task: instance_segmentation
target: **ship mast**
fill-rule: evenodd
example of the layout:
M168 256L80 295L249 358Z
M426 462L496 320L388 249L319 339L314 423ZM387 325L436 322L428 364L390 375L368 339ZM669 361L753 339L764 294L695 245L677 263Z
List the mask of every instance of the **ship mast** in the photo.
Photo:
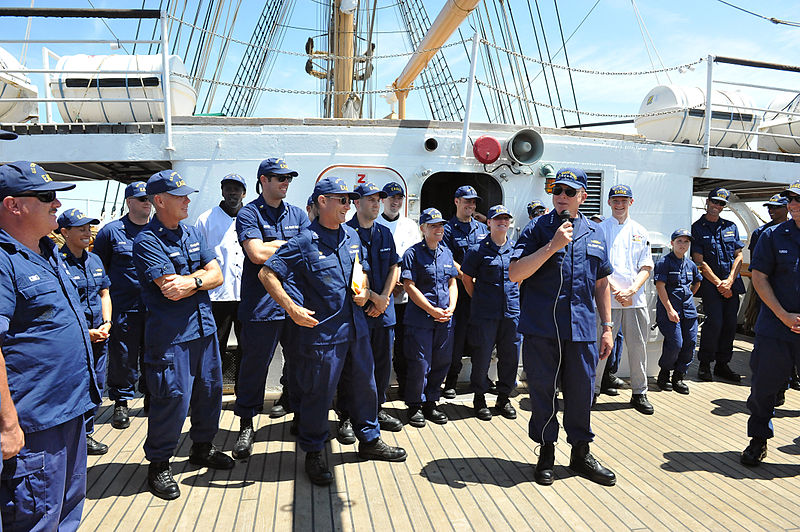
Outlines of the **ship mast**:
M352 91L353 85L354 27L354 12L357 2L345 0L337 0L335 12L335 39L333 48L334 60L334 82L333 113L333 118L343 118L345 104Z

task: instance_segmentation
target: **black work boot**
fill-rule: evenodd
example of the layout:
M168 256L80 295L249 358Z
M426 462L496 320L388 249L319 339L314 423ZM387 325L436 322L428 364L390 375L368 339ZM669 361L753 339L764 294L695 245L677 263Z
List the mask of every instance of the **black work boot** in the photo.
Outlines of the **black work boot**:
M273 405L270 410L269 414L270 418L280 418L284 416L288 413L287 404L288 406L288 401L286 392L284 391L278 399Z
M219 451L209 442L202 442L200 443L194 442L190 450L189 461L192 464L206 467L214 469L232 469L235 463L232 458Z
M407 454L403 448L390 446L384 442L381 438L377 438L370 442L360 442L358 448L358 456L363 459L396 462L401 462L406 460Z
M711 370L710 363L706 362L700 362L698 369L698 379L702 381L706 381L708 382L713 381L713 378Z
M434 423L442 425L448 423L448 418L446 414L437 408L437 404L433 401L428 401L423 404L422 408L422 412L425 418L426 419Z
M658 375L656 383L660 390L665 391L673 391L673 386L670 380L670 370L666 369L661 369Z
M740 461L743 465L754 467L760 465L766 456L767 452L767 443L766 439L754 437L752 437L749 446L741 453Z
M409 405L407 414L409 421L409 425L416 428L423 428L426 424L426 420L424 415L422 411L422 406L417 404L418 405Z
M453 378L448 376L444 384L444 388L442 392L441 396L446 399L455 399L457 395L456 389L457 377Z
M240 430L232 452L234 459L243 459L249 457L252 453L254 442L254 429L251 417L242 417L240 420Z
M687 395L689 394L689 389L688 385L684 381L685 374L675 371L672 376L672 386L675 391L680 394Z
M169 461L163 462L151 462L148 467L148 485L152 493L158 497L165 500L172 500L177 499L180 495L179 487L172 474Z
M610 372L609 366L607 365L602 376L600 389L602 393L612 396L616 396L619 395L619 388L625 383L623 381Z
M127 401L116 401L114 407L113 415L111 421L112 427L116 429L126 429L130 424Z
M402 430L403 424L399 419L393 416L383 409L379 409L377 417L378 421L381 430L384 431L398 432Z
M495 406L496 411L505 418L510 419L516 419L517 413L508 396L507 395L499 394Z
M538 484L548 486L552 484L554 480L554 474L553 470L554 466L554 462L555 444L551 442L546 442L541 444L539 458L535 470L535 480Z
M723 380L734 383L739 383L741 380L741 376L732 370L727 363L721 363L717 362L714 367L714 375L719 377Z
M474 395L473 406L474 412L477 418L483 421L488 421L492 419L492 414L486 403L485 398L483 394L475 393Z
M776 395L775 402L775 407L779 407L784 405L786 400L785 396L786 392L786 388L784 387L779 390Z
M641 394L632 394L630 404L639 412L646 415L651 415L654 413L654 409L652 405L647 399L646 392Z
M345 445L353 445L356 441L354 430L353 430L351 421L348 416L348 418L341 419L338 421L337 436L337 440L340 444Z
M328 485L333 481L333 476L326 463L321 451L315 451L306 453L305 462L305 470L311 482L316 485L323 486Z
M108 447L107 445L97 441L91 436L87 435L86 439L87 443L87 455L102 455L108 453Z
M571 453L569 468L576 473L596 483L607 486L613 486L616 482L615 474L608 469L604 467L590 454L588 442L580 442L573 445Z

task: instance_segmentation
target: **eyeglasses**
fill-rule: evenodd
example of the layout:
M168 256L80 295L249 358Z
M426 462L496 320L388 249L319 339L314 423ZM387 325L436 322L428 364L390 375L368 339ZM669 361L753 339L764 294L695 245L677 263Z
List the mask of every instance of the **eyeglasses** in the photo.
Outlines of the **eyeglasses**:
M793 201L798 202L800 202L800 195L789 193L786 196L788 200L789 203Z
M709 201L713 204L718 206L722 206L723 207L727 205L727 202L721 200L715 199L710 199Z
M149 203L150 201L150 199L148 197L144 196L145 197L140 197L132 198L140 202L145 203Z
M33 197L37 198L40 202L45 203L50 203L56 200L56 191L50 191L34 192L18 194L14 195L14 197Z
M283 174L273 174L267 177L270 178L274 178L279 182L287 182L291 183L293 178L294 177L289 175Z
M327 196L321 195L333 201L338 201L341 205L345 205L350 203L350 198L346 196Z
M573 197L577 195L577 190L569 187L559 186L553 187L552 192L553 196L558 196L564 193L569 197Z

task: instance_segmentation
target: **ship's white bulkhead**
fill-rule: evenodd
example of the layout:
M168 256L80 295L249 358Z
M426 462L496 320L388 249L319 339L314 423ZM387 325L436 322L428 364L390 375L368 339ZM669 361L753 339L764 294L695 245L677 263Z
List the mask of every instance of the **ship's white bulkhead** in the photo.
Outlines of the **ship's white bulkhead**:
M105 123L157 122L164 119L163 102L110 102L105 100L126 98L149 99L162 99L164 95L161 79L162 59L160 55L80 55L61 56L55 68L61 72L52 76L50 82L51 93L56 98L91 98L91 102L58 102L58 109L64 122ZM197 95L189 80L178 75L187 75L182 59L172 54L169 58L171 107L171 116L191 116L194 111ZM70 72L97 71L95 75Z
M703 88L672 85L661 85L652 89L645 97L639 109L639 114L664 113L653 116L636 117L635 124L638 133L652 140L692 144L702 144L704 136L704 123L706 99L706 92ZM711 131L711 145L743 149L755 149L756 135L747 134L756 130L762 118L747 107L755 107L749 96L739 91L723 90L712 90L712 128L731 129L743 132Z
M7 101L12 98L38 98L38 89L24 73L8 72L10 70L23 70L23 65L7 50L0 48L0 123L8 124L15 123L21 123L31 120L38 121L38 107L36 102L27 102Z
M771 101L768 107L771 111L764 113L764 119L758 130L773 134L789 136L793 136L796 138L775 137L764 135L759 135L758 150L791 153L800 153L800 143L797 136L800 135L800 116L789 115L782 112L800 113L800 94L782 93Z

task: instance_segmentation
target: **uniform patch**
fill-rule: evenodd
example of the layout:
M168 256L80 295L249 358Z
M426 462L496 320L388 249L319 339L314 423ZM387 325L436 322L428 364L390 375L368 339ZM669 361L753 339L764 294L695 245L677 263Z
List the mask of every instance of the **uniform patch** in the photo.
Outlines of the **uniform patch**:
M32 275L28 277L29 281L33 282L36 281L40 280L40 276L38 275Z

